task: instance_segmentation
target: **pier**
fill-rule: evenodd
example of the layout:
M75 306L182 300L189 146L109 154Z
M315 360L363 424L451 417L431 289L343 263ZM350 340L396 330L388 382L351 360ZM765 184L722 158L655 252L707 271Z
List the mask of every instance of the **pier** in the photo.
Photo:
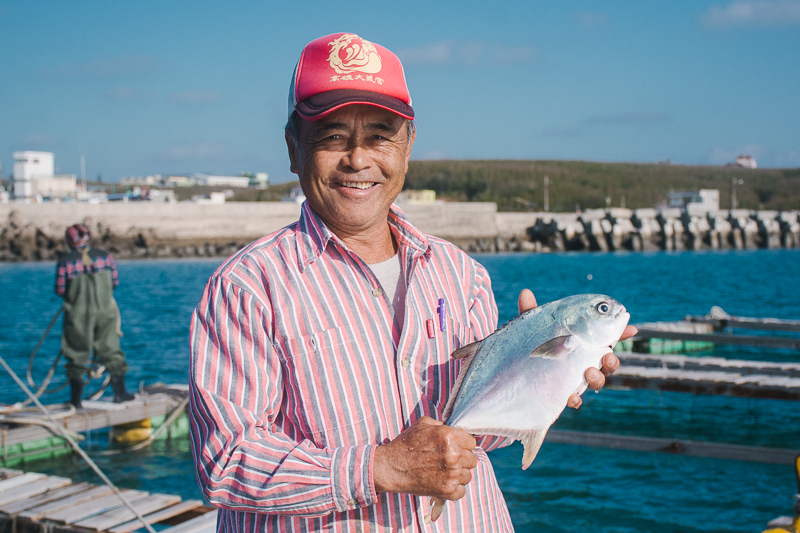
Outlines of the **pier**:
M157 426L171 417L183 403L188 394L188 385L171 385L147 388L132 401L118 404L107 401L84 401L82 409L68 416L60 416L58 411L54 412L61 426L72 432L82 433L117 427L146 420L151 421ZM28 411L7 412L0 417L0 448L3 466L14 466L21 463L71 453L72 449L66 441L48 426L47 420L34 410ZM188 433L188 428L184 419L177 421L167 428L168 432ZM63 413L69 413L66 403Z
M54 533L128 533L145 527L126 506L110 487L88 483L74 483L68 478L2 468L0 472L0 528L18 533L48 531ZM121 491L138 513L144 517L148 524L168 525L160 531L171 533L211 533L216 531L216 509L205 505L200 500L182 500L180 496L135 490Z

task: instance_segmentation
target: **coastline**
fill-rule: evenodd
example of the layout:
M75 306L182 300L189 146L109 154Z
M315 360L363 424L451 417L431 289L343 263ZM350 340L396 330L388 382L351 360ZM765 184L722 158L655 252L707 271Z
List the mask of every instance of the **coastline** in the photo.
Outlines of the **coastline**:
M399 207L422 232L449 240L468 252L484 253L501 252L602 251L628 251L800 248L800 211L757 211L741 210L694 213L676 209L599 209L576 213L497 212L497 204L489 202L438 202L431 204L400 203ZM53 261L66 250L62 235L69 225L80 222L90 228L96 246L107 249L119 259L156 258L227 257L254 240L296 221L300 215L300 205L288 202L238 202L214 205L151 203L122 204L0 204L0 262Z

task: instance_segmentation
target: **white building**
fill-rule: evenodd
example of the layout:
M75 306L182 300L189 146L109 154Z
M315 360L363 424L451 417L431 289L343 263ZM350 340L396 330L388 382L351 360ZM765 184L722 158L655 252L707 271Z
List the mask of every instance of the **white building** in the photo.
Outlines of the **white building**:
M269 187L269 180L267 172L256 172L250 179L250 185L260 189L264 189Z
M283 197L282 201L290 202L294 202L298 204L302 204L306 199L306 197L303 192L301 186L296 186L292 188L288 197Z
M676 192L672 191L668 193L669 205L671 207L686 209L691 214L700 214L719 210L719 189L702 189L698 191Z
M756 169L757 167L755 158L747 154L743 154L736 158L735 162L735 166L752 169Z
M46 198L70 198L75 196L77 191L77 181L75 175L55 175L54 154L50 152L26 151L20 151L13 154L14 160L13 195L16 199L27 200L39 197Z
M201 173L195 173L192 177L197 185L214 186L242 187L245 188L250 185L250 178L246 176L227 176L209 175Z

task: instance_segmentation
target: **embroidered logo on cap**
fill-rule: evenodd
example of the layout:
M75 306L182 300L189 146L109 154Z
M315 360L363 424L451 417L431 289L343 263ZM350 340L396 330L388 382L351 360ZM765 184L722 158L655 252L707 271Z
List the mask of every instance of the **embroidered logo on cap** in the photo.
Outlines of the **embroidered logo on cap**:
M356 72L361 72L367 74L374 74L380 72L382 65L380 56L375 46L372 42L363 39L354 34L344 34L328 44L331 46L328 62L337 74L348 74Z

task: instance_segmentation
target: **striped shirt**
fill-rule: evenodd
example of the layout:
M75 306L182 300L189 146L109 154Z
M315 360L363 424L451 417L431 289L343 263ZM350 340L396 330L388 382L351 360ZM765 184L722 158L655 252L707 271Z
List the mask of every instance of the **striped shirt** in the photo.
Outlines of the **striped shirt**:
M395 493L376 494L372 473L375 447L392 439L422 415L440 419L461 363L449 357L454 350L495 331L497 311L487 271L450 242L421 234L394 205L388 219L399 249L408 293L402 330L392 320L391 303L370 268L322 223L306 202L298 222L254 242L226 261L212 276L193 315L191 329L190 412L192 445L199 483L207 499L219 508L218 531L472 531L489 532L514 530L486 452L510 441L496 437L478 437L477 464L464 499L448 503L440 520L428 525L429 498ZM442 330L437 312L439 297L447 301Z
M111 272L112 280L112 287L115 288L119 285L117 265L114 256L104 250L96 248L91 248L87 251L91 261L91 267L84 266L82 252L80 249L71 251L61 256L57 263L55 287L56 294L63 297L66 291L68 281L80 275L101 272L108 270Z

